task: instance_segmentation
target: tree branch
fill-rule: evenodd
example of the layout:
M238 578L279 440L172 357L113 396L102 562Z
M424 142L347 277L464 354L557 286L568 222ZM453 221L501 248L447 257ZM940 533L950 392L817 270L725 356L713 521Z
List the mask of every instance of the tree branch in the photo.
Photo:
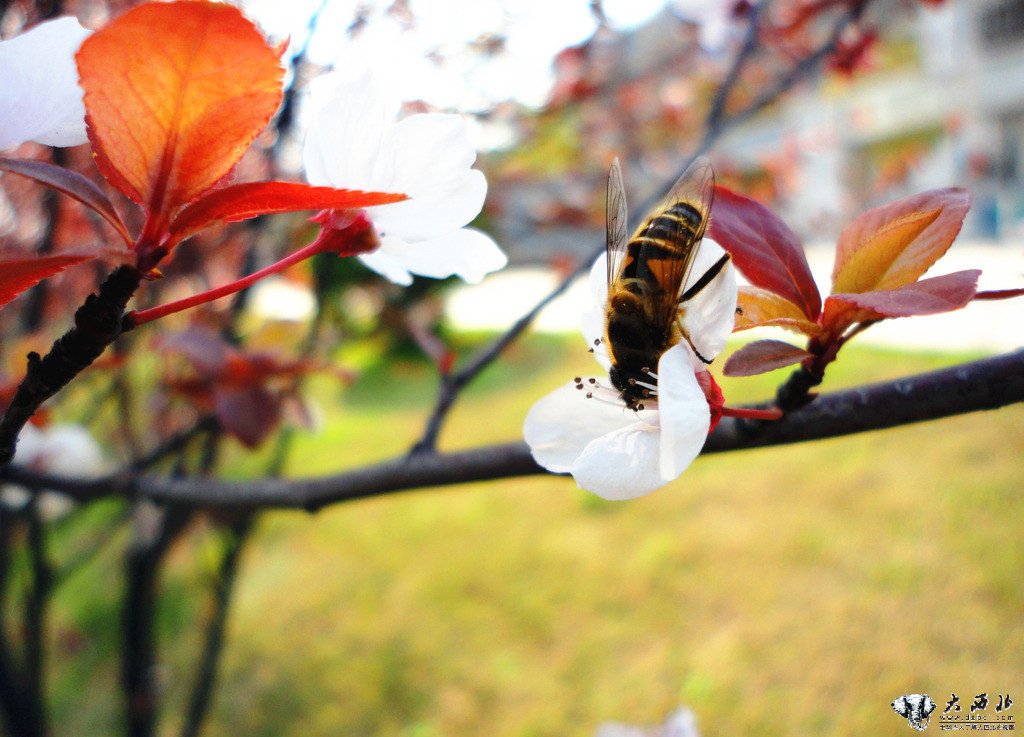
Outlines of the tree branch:
M75 325L53 344L49 353L43 359L35 352L28 354L28 370L15 395L0 421L0 468L13 458L18 434L42 403L51 397L94 361L121 332L122 317L127 303L141 282L141 274L133 267L125 265L118 268L109 275L96 294L91 294L75 314Z
M150 499L154 501L236 509L301 508L312 511L331 504L412 489L548 473L534 462L525 443L517 442L450 453L421 453L330 476L302 479L260 479L236 482L127 475L93 481L46 476L12 466L0 472L0 478L27 486L53 488L83 501L111 495ZM952 416L973 411L994 409L1024 401L1024 349L1019 351L923 374L824 395L779 421L770 423L724 418L705 444L704 453L729 451L822 439Z

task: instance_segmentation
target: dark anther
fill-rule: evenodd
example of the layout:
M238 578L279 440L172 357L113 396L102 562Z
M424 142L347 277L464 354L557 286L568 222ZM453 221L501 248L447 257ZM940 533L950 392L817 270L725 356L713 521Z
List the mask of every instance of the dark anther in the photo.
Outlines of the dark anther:
M629 380L628 378L628 383L630 386L634 386L636 385L636 381L635 378L630 378Z
M577 383L577 384L582 382L582 377L578 376L574 378L574 382Z
M601 339L599 338L594 340L594 344L595 346L600 345L601 341Z
M595 378L592 377L588 379L588 382L593 385L594 385L597 383Z
M586 398L590 399L593 398L593 393L591 392L587 392L586 397Z
M642 368L641 369L641 373L645 374L649 374L652 370L648 367L644 367Z
M637 411L641 411L645 408L643 404L642 403L638 403L636 406Z

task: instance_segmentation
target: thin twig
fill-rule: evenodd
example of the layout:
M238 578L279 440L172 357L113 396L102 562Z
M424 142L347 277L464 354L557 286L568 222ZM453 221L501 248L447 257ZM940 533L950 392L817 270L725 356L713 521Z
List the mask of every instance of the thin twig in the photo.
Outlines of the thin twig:
M744 43L716 93L708 115L704 136L694 151L667 181L636 208L630 218L629 228L634 229L650 209L660 201L664 194L697 158L708 151L716 140L727 130L751 117L787 91L808 74L825 58L835 50L838 41L848 26L860 17L867 2L857 3L837 21L826 42L808 57L797 64L772 87L740 111L726 116L725 111L727 100L757 48L759 22L766 8L754 7L750 12L750 23ZM410 455L420 455L434 451L441 428L449 412L463 389L525 332L544 308L569 288L573 281L587 273L591 264L604 250L603 244L590 258L585 259L548 294L496 339L482 349L464 366L442 378L435 403L420 440L411 448Z

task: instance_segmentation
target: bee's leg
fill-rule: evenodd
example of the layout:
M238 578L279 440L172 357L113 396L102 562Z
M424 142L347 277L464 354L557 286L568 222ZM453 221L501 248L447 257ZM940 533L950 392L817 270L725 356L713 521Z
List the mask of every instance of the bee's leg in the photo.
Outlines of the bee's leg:
M730 255L726 253L713 265L688 289L684 292L679 301L680 304L688 301L694 297L710 284L710 283L721 271L730 259ZM710 363L708 360L704 362Z
M699 352L685 329L682 324L682 320L680 317L678 324L679 329L682 336L686 341L697 358L706 365L710 365L713 361L713 359L707 359Z

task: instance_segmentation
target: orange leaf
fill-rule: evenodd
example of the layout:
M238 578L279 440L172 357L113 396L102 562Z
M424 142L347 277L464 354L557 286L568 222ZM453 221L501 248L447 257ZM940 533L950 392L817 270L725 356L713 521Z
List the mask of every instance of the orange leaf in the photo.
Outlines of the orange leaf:
M407 195L321 187L295 182L257 182L229 186L206 195L183 210L170 226L170 238L167 245L172 246L217 221L237 221L265 214L311 210L361 208L407 200Z
M739 288L735 326L734 330L738 331L763 326L773 326L782 327L801 334L813 337L822 332L818 324L806 318L801 308L783 297L767 290L748 286Z
M100 170L121 192L147 209L150 221L144 237L157 238L174 211L224 179L279 106L283 71L276 55L258 29L235 8L227 4L190 0L168 3L147 3L130 10L84 41L77 58L86 107L88 131Z
M832 294L890 290L914 282L928 270L948 249L959 232L970 205L970 195L958 187L921 193L869 211L857 217L840 235L833 272Z

